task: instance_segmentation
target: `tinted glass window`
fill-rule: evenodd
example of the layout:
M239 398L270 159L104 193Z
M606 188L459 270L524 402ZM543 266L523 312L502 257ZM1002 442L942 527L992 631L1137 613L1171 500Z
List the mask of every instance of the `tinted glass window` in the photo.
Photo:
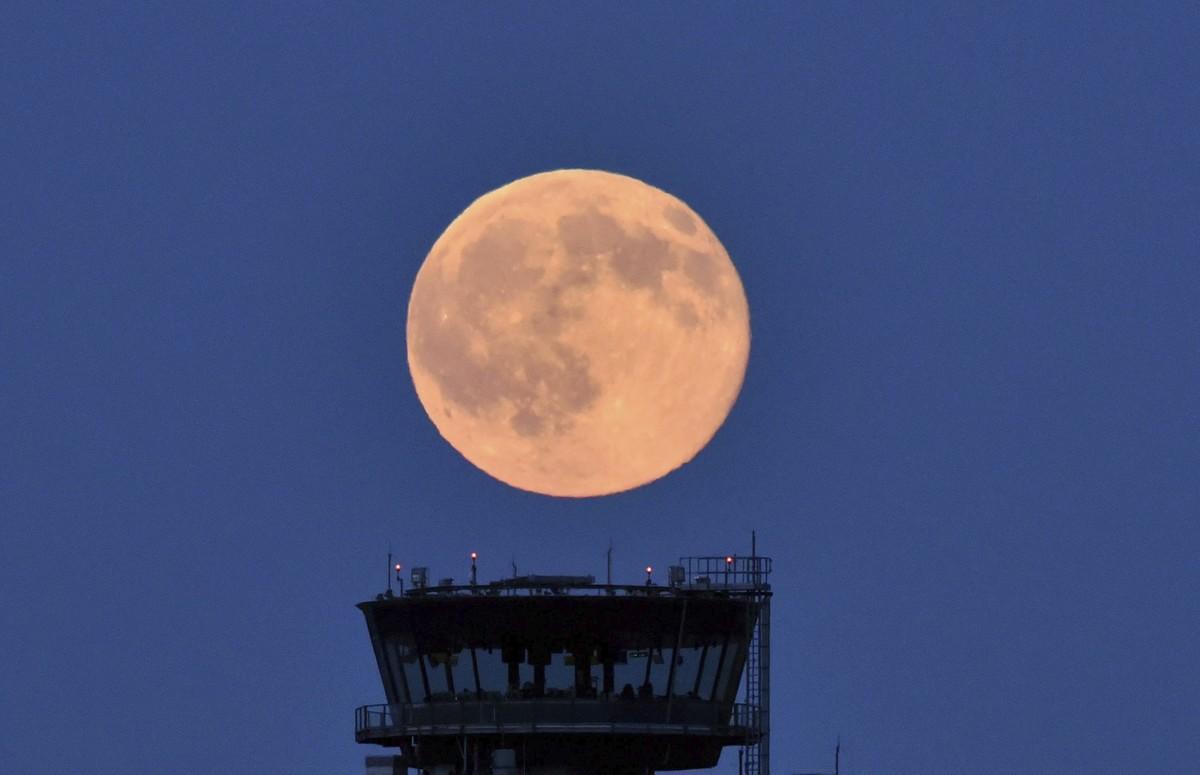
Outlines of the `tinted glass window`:
M667 697L667 686L670 668L669 661L671 648L664 650L655 646L649 653L650 663L650 672L648 693L656 697Z
M476 685L472 660L471 648L464 648L459 651L450 655L450 664L455 694L461 699L473 699L476 695Z
M672 695L682 697L692 696L694 686L699 673L700 659L703 652L702 646L686 646L679 649L675 656L675 671L673 679Z
M703 667L700 673L700 680L697 692L700 698L706 700L711 699L717 675L719 664L721 660L722 646L721 642L710 645L704 659Z
M575 679L574 666L566 664L566 656L563 652L552 653L550 662L546 667L545 672L546 684L546 697L568 697L573 696Z
M638 649L621 652L614 661L614 690L619 695L626 696L631 695L635 697L645 680L647 663L650 655L649 649Z
M501 649L497 648L493 649L478 648L474 650L478 668L480 686L486 695L494 699L502 697L507 689L507 682L508 666L503 662Z
M390 669L394 678L396 692L399 699L404 702L422 702L424 698L424 691L421 681L419 667L415 651L411 646L394 639L390 639L385 642L385 651ZM407 681L409 695L405 696L405 685Z
M733 639L731 639L723 662L720 669L720 674L718 678L716 695L714 699L721 701L731 701L738 687L734 679L735 673L740 673L741 663L741 644Z
M446 652L424 654L424 662L425 672L431 695L432 701L442 701L454 698L449 690L446 672L446 664L449 658Z

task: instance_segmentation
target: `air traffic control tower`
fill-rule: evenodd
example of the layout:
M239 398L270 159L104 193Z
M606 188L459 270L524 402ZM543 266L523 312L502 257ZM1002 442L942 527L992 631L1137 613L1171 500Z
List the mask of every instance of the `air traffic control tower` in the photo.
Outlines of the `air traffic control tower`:
M739 746L739 771L748 775L769 775L770 557L689 557L669 569L666 586L653 583L649 567L645 585L597 584L592 576L525 576L477 584L458 585L448 578L431 585L425 568L412 569L410 589L385 593L358 605L365 617L388 703L361 707L356 712L356 740L400 750L392 755L367 757L367 775L393 775L414 767L426 775L553 775L587 774L644 775L661 770L701 769L716 766L723 746Z

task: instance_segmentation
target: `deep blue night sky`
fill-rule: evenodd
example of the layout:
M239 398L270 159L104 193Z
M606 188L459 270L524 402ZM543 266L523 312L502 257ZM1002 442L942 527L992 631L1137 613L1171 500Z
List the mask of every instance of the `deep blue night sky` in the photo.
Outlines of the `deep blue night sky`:
M775 563L774 771L829 769L838 733L846 773L1187 773L1200 761L1200 409L1200 14L1191 2L1102 10L1101 4L1028 4L979 13L955 3L899 11L893 4L527 4L209 4L11 4L0 32L0 771L15 773L359 773L368 748L353 743L353 707L384 698L357 603L382 589L389 541L404 562L462 578L469 549L480 551L482 579L522 572L602 574L610 538L618 581L683 555L748 551L751 528ZM628 173L680 196L707 220L739 267L752 311L753 345L745 387L724 428L693 462L659 482L619 496L574 502L514 491L474 469L441 440L416 399L405 365L405 306L417 268L440 231L478 195L520 176L568 166ZM737 769L731 748L719 772Z

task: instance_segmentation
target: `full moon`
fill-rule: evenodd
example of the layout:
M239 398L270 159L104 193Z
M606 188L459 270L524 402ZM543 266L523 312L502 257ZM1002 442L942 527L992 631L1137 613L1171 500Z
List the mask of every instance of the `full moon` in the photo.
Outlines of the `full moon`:
M513 487L554 496L581 497L611 494L652 482L691 460L709 441L727 417L742 385L750 344L748 309L743 287L727 252L703 220L678 198L631 177L594 170L559 170L522 178L480 197L450 224L431 249L415 279L407 316L407 358L418 397L441 435L472 464Z

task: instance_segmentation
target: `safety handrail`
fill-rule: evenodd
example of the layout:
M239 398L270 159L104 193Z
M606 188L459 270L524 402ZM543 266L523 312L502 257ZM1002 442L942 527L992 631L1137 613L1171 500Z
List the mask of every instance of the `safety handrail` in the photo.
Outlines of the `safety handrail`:
M408 729L477 725L489 726L522 725L566 726L577 725L640 725L648 729L670 727L696 727L697 733L738 734L752 733L761 727L761 712L758 707L738 702L731 707L716 703L683 701L673 703L668 714L667 703L660 702L557 699L539 699L516 701L462 701L450 703L406 704L378 704L359 707L356 711L356 733L394 732L402 735Z

